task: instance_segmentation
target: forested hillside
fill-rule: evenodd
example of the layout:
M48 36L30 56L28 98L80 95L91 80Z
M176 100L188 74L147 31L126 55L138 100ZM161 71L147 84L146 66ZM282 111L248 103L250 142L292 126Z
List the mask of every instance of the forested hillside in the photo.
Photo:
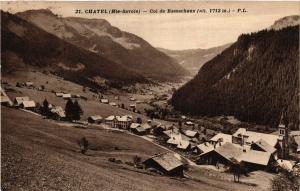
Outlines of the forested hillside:
M260 124L277 125L279 121L282 111L286 119L293 129L299 128L299 24L298 26L285 28L277 31L271 30L265 30L255 33L241 35L235 43L216 57L207 63L201 68L196 77L174 93L171 101L175 109L188 113L198 115L207 115L211 116L220 115L233 115L244 121L254 122Z

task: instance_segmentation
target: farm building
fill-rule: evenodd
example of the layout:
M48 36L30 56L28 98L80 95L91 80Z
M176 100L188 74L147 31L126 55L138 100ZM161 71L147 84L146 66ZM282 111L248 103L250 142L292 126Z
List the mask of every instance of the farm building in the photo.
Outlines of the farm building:
M119 116L114 116L112 115L110 116L105 119L105 123L110 126L116 128L128 129L130 126L132 122L132 119L133 117L129 115Z
M57 120L60 120L66 117L65 112L61 106L54 106L54 107L52 106L51 110L50 108L51 116L51 117Z
M117 106L118 105L114 102L110 102L109 105L113 106Z
M144 161L143 164L144 164L146 169L154 169L166 175L173 176L183 176L183 168L184 170L183 164L180 160L175 157L173 153L167 152L169 153L164 153L157 155L154 156Z
M203 153L199 156L199 160L197 162L201 164L205 163L206 164L215 164L219 163L223 164L227 166L230 166L234 164L233 160L235 160L241 163L243 163L246 168L251 171L252 170L265 170L269 167L270 167L272 159L271 158L271 153L267 152L263 152L254 150L250 150L245 148L241 146L230 143L225 143L225 144L207 152Z
M20 105L21 108L29 110L34 110L36 106L35 102L33 101L23 101Z
M130 126L130 131L138 135L145 135L146 134L146 130L140 125L142 124L136 123L132 123Z
M105 104L109 104L109 100L107 99L100 99L100 102Z
M63 97L64 94L59 92L57 92L54 94L58 97Z
M16 97L14 100L14 105L17 106L21 106L19 105L25 101L29 101L30 100L29 97L25 96L27 97Z
M279 135L268 134L251 131L249 131L245 128L239 128L232 136L232 143L241 144L246 144L250 145L254 142L256 142L262 139L263 140L273 147L275 147L277 144L279 139L280 139Z
M211 138L209 142L213 145L217 145L215 144L220 143L222 144L227 143L227 142L232 143L232 135L229 134L219 133L217 134L213 137Z
M25 86L28 87L33 87L34 83L29 81L27 81L26 83L25 81Z
M195 149L196 149L196 153L199 154L207 153L208 152L214 150L214 145L213 145L208 142L204 142L204 143L197 145Z
M103 118L99 115L96 115L88 117L88 121L89 123L93 123L100 124L103 120Z
M12 102L5 92L2 88L3 87L0 87L1 93L0 102L1 100L1 105L10 106L14 105L13 104Z
M136 109L136 105L134 104L130 104L129 107L133 109Z
M72 95L68 93L69 94L63 94L62 98L63 96L63 99L69 99L73 96Z
M195 138L199 136L197 135L199 135L197 131L187 130L183 133L185 133L185 135L191 138Z

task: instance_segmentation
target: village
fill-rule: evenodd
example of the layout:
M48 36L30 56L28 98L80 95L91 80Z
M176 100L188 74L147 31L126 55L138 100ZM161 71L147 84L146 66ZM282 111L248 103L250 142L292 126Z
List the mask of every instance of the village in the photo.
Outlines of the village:
M137 94L117 95L112 94L108 96L103 93L90 91L84 88L76 93L65 91L50 89L47 88L47 83L39 85L31 81L14 81L15 85L11 83L2 83L1 94L1 106L8 107L24 111L31 114L40 116L44 119L57 121L59 123L70 123L83 128L102 128L110 130L116 130L137 136L161 147L167 150L167 152L157 153L150 158L143 159L137 155L134 159L132 163L128 163L136 168L145 170L156 174L179 177L188 177L187 168L191 165L201 168L203 166L213 168L215 171L233 174L235 183L239 181L240 177L245 176L249 173L255 171L263 171L274 174L283 171L299 175L300 165L299 161L300 155L300 131L290 131L282 120L277 129L267 129L269 133L255 131L255 128L248 128L241 125L231 131L219 124L213 124L207 120L203 119L197 119L183 115L172 115L172 117L157 118L146 113L148 107L141 107L141 105L147 103L147 100L140 101ZM98 110L89 111L84 103L93 98L92 106L99 105L108 109L104 112L97 112ZM89 139L84 137L80 141L80 148L82 153L89 152ZM238 120L231 117L223 117L218 121L229 121L233 124L239 124ZM165 102L169 96L165 95L155 99L161 102ZM109 158L108 160L113 163L118 163L118 158ZM34 98L37 94L42 92L45 97L39 96L39 101ZM122 110L122 112L114 112L117 110ZM85 95L87 91L91 95ZM17 92L22 92L22 96ZM29 92L25 96L25 92Z

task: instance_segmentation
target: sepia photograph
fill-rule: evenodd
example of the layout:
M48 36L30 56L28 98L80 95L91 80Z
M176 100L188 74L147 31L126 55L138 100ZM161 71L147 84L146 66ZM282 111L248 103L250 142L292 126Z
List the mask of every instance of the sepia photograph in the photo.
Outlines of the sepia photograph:
M299 44L300 6L299 1L177 1L72 1L1 1L1 88L1 107L0 111L1 129L1 191L189 191L300 191L300 128L299 77L300 73Z

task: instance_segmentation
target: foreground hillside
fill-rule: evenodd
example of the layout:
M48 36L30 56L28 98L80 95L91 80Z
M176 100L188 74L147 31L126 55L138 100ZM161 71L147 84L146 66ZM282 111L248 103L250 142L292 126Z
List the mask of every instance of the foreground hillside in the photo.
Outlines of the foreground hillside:
M49 9L42 9L40 10L31 10L19 13L16 14L16 15L50 33L74 45L93 53L104 57L111 61L119 64L126 68L136 72L146 77L161 81L169 80L173 81L182 79L187 73L180 65L168 56L154 48L147 42L141 38L133 34L125 32L111 25L110 23L103 19L88 19L76 17L69 17L63 18L53 14Z
M262 124L273 125L279 123L280 116L282 112L293 129L299 128L298 114L299 110L299 26L281 29L277 31L271 30L264 30L256 33L241 35L236 43L231 46L202 67L196 77L173 94L172 103L175 108L184 112L200 115L233 115L242 120Z
M216 178L209 178L208 174L204 176L207 171L194 171L192 168L190 173L199 177L192 179L178 179L152 174L146 171L124 164L124 162L130 162L136 154L144 159L153 155L156 153L165 152L165 150L145 140L138 137L120 132L90 127L86 129L82 128L78 128L68 125L58 125L53 121L43 119L39 116L19 110L2 107L1 130L2 141L1 144L2 149L1 168L2 173L1 186L3 190L103 190L173 190L206 190L210 191L227 190L253 190L255 187L238 184ZM89 140L90 148L86 155L81 155L77 141L85 136ZM107 160L112 157L121 160L122 164L111 163Z
M63 77L68 80L87 85L91 84L98 79L107 79L111 81L115 81L121 84L146 81L143 77L135 72L129 70L96 54L77 47L62 40L15 16L1 11L1 34L2 32L1 38L2 42L1 47L2 59L1 57L3 74L21 70L28 70L34 68L38 70L56 73L58 75Z
M186 69L192 74L196 74L203 65L204 64L219 54L224 50L230 46L232 44L226 44L224 45L207 49L200 49L180 50L172 50L164 49L160 48L159 51L160 50L176 60L180 65Z

